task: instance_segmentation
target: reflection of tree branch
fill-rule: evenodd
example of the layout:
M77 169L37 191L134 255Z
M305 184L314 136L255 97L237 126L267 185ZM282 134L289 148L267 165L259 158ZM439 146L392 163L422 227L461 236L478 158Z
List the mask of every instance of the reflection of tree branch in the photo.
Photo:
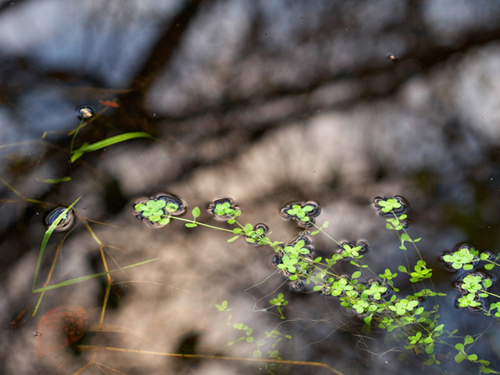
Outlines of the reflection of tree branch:
M143 124L147 125L147 118L149 117L144 108L144 96L152 86L166 70L166 67L171 60L173 56L177 51L190 24L194 20L202 0L187 0L177 15L173 18L154 44L149 56L145 61L133 79L131 85L132 91L122 96L120 99L122 106L133 109L127 113L119 111L114 119L119 123L123 129L132 128L137 128L138 124ZM154 133L154 129L147 127L146 131Z
M410 49L412 52L406 56L400 56L401 60L397 63L388 62L384 65L374 66L368 63L336 72L328 76L324 75L318 76L306 83L293 86L275 86L271 91L239 99L233 99L226 97L221 98L218 103L188 113L184 115L165 117L171 121L182 121L191 120L207 113L218 113L225 114L233 112L249 110L260 105L268 105L273 101L292 100L298 98L302 99L317 90L335 84L350 84L357 85L358 96L352 96L340 102L323 105L313 110L324 109L333 106L337 108L352 105L362 100L370 100L391 95L414 75L427 72L448 59L453 55L466 53L472 48L500 39L500 29L488 31L478 30L461 37L462 44L443 47L433 43L428 39L419 42L415 49ZM298 111L303 105L296 108Z
M258 96L240 100L224 98L216 105L182 116L165 118L169 120L169 134L175 137L181 137L185 134L189 134L189 140L183 140L194 144L224 139L226 147L209 156L193 153L190 160L186 160L186 166L215 165L234 158L250 144L259 140L270 131L310 118L319 112L347 109L360 103L386 98L397 92L409 79L418 74L424 74L457 54L467 53L471 48L483 45L491 41L500 39L500 29L488 32L473 32L463 38L463 44L446 47L419 43L418 49L407 56L401 56L400 62L394 63L387 61L386 65L375 67L360 66L336 73L329 77L319 77L303 86L281 87ZM314 95L325 89L339 87L341 91L343 85L350 85L349 94L332 98L327 94ZM209 131L203 131L206 117L209 112L209 121L216 120L219 126L215 131L211 126ZM185 178L191 173L192 168L182 168L182 173L172 177L170 182ZM244 130L245 137L238 136ZM271 107L271 116L266 114ZM173 124L183 124L177 127ZM180 133L175 134L178 128Z
M185 4L176 17L172 19L168 27L165 29L156 42L149 56L140 69L133 82L132 87L144 93L158 78L161 74L165 72L165 68L178 48L189 25L196 15L202 0L188 0Z

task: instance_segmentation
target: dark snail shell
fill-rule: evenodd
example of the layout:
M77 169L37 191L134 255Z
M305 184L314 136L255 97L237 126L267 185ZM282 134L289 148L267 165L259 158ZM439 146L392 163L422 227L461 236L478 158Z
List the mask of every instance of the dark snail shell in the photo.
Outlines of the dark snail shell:
M87 106L83 106L77 109L77 118L81 120L87 120L94 116L95 115L95 111L91 107Z
M61 232L69 230L75 222L75 217L73 209L70 209L66 214L64 218L60 220L59 224L55 227L54 231ZM44 222L48 229L56 220L68 207L61 206L52 210L44 217Z

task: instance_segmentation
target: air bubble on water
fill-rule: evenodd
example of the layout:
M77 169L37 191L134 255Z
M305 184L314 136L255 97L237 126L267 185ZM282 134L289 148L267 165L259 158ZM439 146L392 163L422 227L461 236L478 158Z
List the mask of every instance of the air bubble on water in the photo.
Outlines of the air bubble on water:
M65 216L58 224L53 231L61 232L69 230L75 222L75 217L73 209L70 209ZM50 211L44 218L44 222L48 229L56 220L68 207L60 206Z
M95 115L95 111L91 107L87 106L83 106L77 109L77 118L81 120L85 120L89 119Z

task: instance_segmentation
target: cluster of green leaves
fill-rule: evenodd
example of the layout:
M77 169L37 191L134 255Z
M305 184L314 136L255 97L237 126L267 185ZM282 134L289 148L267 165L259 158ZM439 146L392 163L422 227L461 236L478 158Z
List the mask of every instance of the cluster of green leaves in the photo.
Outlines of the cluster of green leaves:
M495 317L500 317L498 310L500 306L500 302L490 303L488 310L482 301L490 296L500 299L499 296L487 290L493 285L492 280L483 273L479 272L468 272L462 279L458 285L463 294L457 298L458 307L478 310L482 310L485 314L489 316L496 310ZM499 265L498 261L500 255L494 256L488 252L480 252L473 247L466 245L462 245L453 252L442 256L442 260L447 263L449 267L455 270L473 271L482 261L485 270L490 270Z
M197 221L202 211L196 206L192 211L193 219L171 218L185 221L187 227L205 226L234 234L227 242L236 241L241 237L251 244L270 246L276 254L276 267L295 285L313 285L313 291L318 291L325 295L337 297L343 307L355 313L363 319L367 327L374 326L391 332L405 341L404 347L417 353L424 352L430 357L424 364L440 364L435 354L435 345L447 345L446 338L454 337L454 332L445 331L444 324L439 323L438 304L429 304L428 311L421 302L425 298L446 296L446 294L435 291L431 282L433 271L422 257L417 246L420 238L413 239L407 231L408 225L403 199L390 198L384 199L379 198L374 202L385 218L387 229L396 232L400 242L399 247L407 257L407 244L411 244L419 259L411 266L408 257L406 266L400 265L397 274L388 268L378 275L378 279L368 279L369 275L377 275L364 262L366 244L348 242L340 243L325 232L328 221L318 227L311 218L311 212L316 217L320 207L306 204L292 204L281 210L283 218L297 221L300 225L305 222L314 230L302 232L296 239L289 242L273 241L267 227L261 224L242 223L237 220L242 213L228 198L212 203L209 210L216 218L224 220L231 228L214 226ZM494 295L488 289L492 284L491 279L472 274L464 277L460 286L464 293L459 299L459 307L481 308L486 315L500 316L500 302L491 304L488 311L479 300ZM497 260L488 253L481 253L470 247L462 247L455 252L442 257L453 269L471 270L480 261L486 263L485 268L489 270L498 265ZM322 233L338 246L329 257L313 257L313 248L308 237ZM255 344L254 356L261 358L265 339L253 340L253 329L242 323L235 323L232 327L245 333L230 344L242 341ZM494 372L486 361L480 360L473 354L465 355L460 346L455 346L457 362L465 360L479 364L483 373ZM144 217L164 217L169 215L164 207L148 206L149 201L141 210ZM281 319L286 319L285 308L288 304L281 293L269 301L271 307L275 307ZM402 296L398 295L399 290L394 280L402 281L403 274L414 287L414 293ZM350 274L339 274L335 266L341 262L347 262L355 267ZM228 311L226 302L215 306L221 311ZM288 338L277 331L267 337ZM271 358L279 358L273 350L267 354Z
M492 303L487 311L482 302L482 300L491 296L499 298L496 294L489 292L487 289L491 287L493 283L490 278L487 278L486 275L478 273L470 273L465 276L459 286L463 293L458 299L458 306L461 308L482 309L485 314L489 316L493 310L497 308L500 303ZM498 312L495 315L497 318L500 314Z
M232 207L230 202L226 201L226 202L216 204L214 208L214 213L216 216L223 217L230 217L235 218L241 214L241 211L238 210L233 207Z
M277 307L277 311L280 315L281 320L282 319L286 319L286 317L283 312L286 305L290 302L285 300L284 297L283 293L279 293L277 297L273 299L272 299L268 302L273 306Z
M468 271L472 270L476 264L477 264L481 261L485 262L484 269L488 270L492 270L495 266L499 266L498 262L500 255L497 255L495 258L490 252L480 252L473 247L466 245L461 245L457 250L450 254L447 254L442 257L442 260L448 264L452 268L456 270L462 269Z
M400 201L396 198L388 198L386 199L380 199L376 201L376 203L383 213L387 213L396 212L403 207Z
M166 202L165 200L157 199L149 199L145 204L141 203L135 205L134 207L136 211L140 212L141 215L152 223L156 223L160 225L167 225L170 221L171 214L178 210L179 210L179 205L173 202Z
M282 255L282 263L278 265L278 268L285 271L291 275L289 280L297 280L300 274L307 274L310 269L310 262L304 262L304 256L310 254L310 250L306 246L304 239L300 239L294 243L288 244L281 249Z
M303 222L308 222L311 220L308 214L314 210L314 206L310 205L308 205L302 206L298 204L294 204L291 208L286 211L287 215L294 216L299 220Z
M428 268L426 263L424 260L420 259L421 260L418 260L414 267L414 271L413 272L409 272L406 268L405 266L399 266L398 269L401 272L407 274L411 276L410 281L410 282L415 283L417 283L430 278L432 277L432 269Z

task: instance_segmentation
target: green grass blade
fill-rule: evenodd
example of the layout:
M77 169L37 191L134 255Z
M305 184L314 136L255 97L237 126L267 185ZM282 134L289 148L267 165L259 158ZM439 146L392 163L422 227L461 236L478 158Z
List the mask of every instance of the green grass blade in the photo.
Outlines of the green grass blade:
M90 275L88 275L68 280L60 283L39 288L33 290L33 293L40 293L49 290L57 289L58 288L76 284L82 282L119 271L135 267L146 264L153 261L155 261L159 258L154 258L127 266L116 269L111 270L107 272L102 272Z
M55 183L71 181L71 177L67 176L65 177L49 179L41 179L37 178L36 181L51 184L55 184Z
M79 124L71 140L70 147L70 154L74 153L73 152L74 144L76 138L78 134L80 129L84 123L84 120L82 119Z
M71 164L72 163L81 157L84 154L81 152L76 152L74 153L73 153L70 160L71 160Z
M91 144L87 144L82 146L78 149L71 152L72 156L70 161L73 162L76 160L84 153L95 151L118 143L132 139L145 137L154 139L154 137L149 134L145 132L131 132L108 138L98 142Z
M47 230L44 235L41 246L34 275L32 289L33 293L35 292L35 288L36 282L38 278L39 270L44 252L51 235L59 223L72 208L81 198L81 196L73 202L65 211L60 214L57 218Z

